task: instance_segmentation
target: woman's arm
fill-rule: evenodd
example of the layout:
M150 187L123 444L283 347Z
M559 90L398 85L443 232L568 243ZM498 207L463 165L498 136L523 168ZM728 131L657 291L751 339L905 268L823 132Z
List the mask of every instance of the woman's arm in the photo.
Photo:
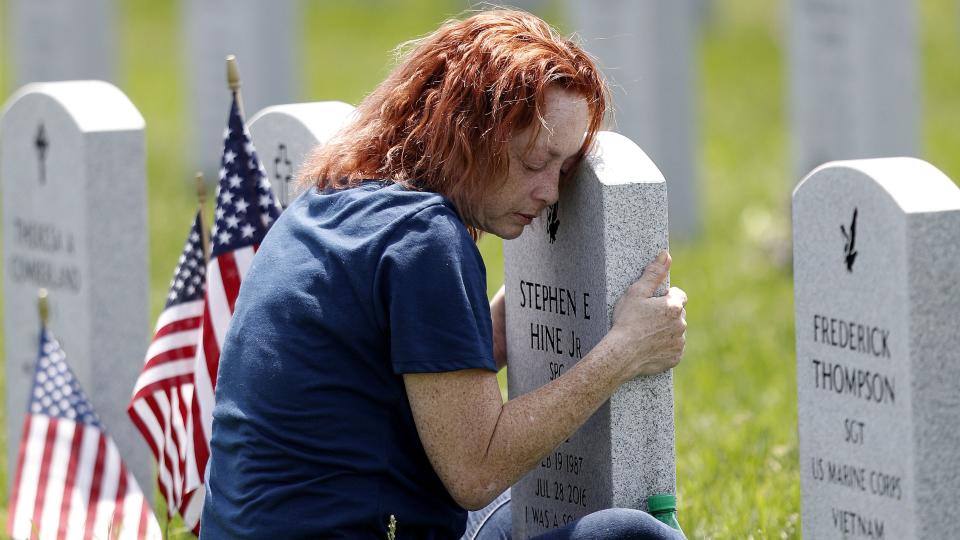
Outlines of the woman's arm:
M421 442L436 472L453 498L465 509L480 509L533 467L545 455L573 433L625 382L637 376L660 373L679 363L685 341L684 307L687 295L673 287L664 297L652 298L653 293L668 273L669 256L662 261L649 266L642 277L627 290L615 309L613 327L597 346L562 376L532 392L502 404L496 375L489 371L474 369L437 373L404 374L404 383Z

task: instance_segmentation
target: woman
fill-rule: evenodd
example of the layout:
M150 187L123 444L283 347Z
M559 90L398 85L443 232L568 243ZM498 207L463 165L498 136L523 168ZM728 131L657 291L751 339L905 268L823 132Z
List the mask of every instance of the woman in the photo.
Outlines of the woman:
M548 386L503 404L495 373L505 363L503 290L487 305L484 263L473 241L484 231L510 240L558 198L559 186L588 151L606 111L606 88L594 63L579 47L527 12L496 10L449 22L418 42L385 81L359 107L353 122L310 159L302 175L312 186L285 210L262 244L242 286L220 362L202 533L204 538L386 538L389 521L396 521L396 538L453 539L464 533L468 510L472 510L471 535L509 535L509 507L495 499L584 422L624 382L636 376L661 372L677 364L684 345L683 292L674 288L663 298L650 298L670 266L665 252L619 302L611 331L583 360ZM565 537L614 525L631 537L673 538L674 532L640 511L614 511L585 518L582 532L558 532Z

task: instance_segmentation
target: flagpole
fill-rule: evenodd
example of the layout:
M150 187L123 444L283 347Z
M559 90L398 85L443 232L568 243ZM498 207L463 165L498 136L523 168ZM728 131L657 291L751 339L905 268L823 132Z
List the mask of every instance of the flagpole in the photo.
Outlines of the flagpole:
M202 172L196 172L196 182L198 202L198 210L200 221L201 242L203 253L203 257L204 267L209 261L209 233L206 227L205 209L207 192Z
M240 80L238 63L235 55L231 55L226 56L227 76L227 80L228 86L232 93L236 95L237 104L241 118L246 118L240 94Z
M49 310L48 291L44 288L40 288L38 292L38 308L40 320L43 327L48 326L49 314Z

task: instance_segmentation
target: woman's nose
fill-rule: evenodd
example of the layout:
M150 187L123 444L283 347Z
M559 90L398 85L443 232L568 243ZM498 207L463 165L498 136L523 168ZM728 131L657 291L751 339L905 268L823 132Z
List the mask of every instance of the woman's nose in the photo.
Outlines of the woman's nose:
M559 199L559 190L560 174L559 167L548 167L537 177L537 185L533 192L533 197L537 200L543 202L544 206L548 206L554 204Z

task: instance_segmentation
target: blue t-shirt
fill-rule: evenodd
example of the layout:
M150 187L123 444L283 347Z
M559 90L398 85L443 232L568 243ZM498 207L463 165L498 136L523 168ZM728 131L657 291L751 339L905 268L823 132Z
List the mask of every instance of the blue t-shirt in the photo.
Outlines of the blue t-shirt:
M491 320L486 295L484 264L474 242L449 201L438 194L407 190L394 184L367 182L348 190L306 191L287 208L266 236L243 282L220 359L207 489L201 524L202 538L316 538L385 539L390 514L397 518L396 539L453 539L463 534L466 512L454 502L435 473L420 442L401 374L478 368L494 370Z

